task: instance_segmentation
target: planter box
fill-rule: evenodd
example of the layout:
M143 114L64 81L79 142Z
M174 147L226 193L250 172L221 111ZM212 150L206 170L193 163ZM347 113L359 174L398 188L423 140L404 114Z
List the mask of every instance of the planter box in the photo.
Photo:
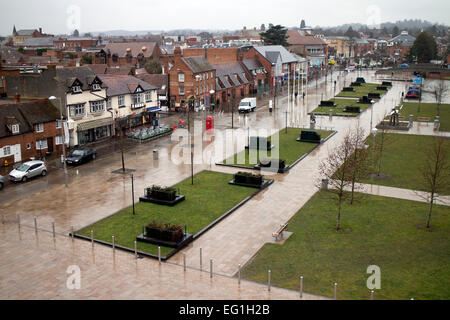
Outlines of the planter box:
M179 241L164 240L161 238L154 238L147 232L137 235L136 239L137 241L156 245L161 246L179 249L189 244L193 239L193 235L191 234L186 233L182 233L182 237L177 240Z
M380 99L381 97L380 93L369 93L368 95L368 99Z
M170 201L174 201L176 197L176 190L164 191L166 190L152 190L149 188L148 187L146 194L147 197L159 200Z
M370 100L368 96L364 96L360 98L358 102L358 103L365 104L372 104L372 100L371 99Z
M366 83L365 78L361 77L358 77L356 80L356 82L361 83Z
M389 125L389 122L382 122L375 127L378 129L392 130L409 131L410 127L411 127L411 123L404 121L406 122L403 122L401 121L399 126L395 126Z
M344 87L343 90L343 92L355 92L354 88L352 87Z
M361 83L357 82L352 82L351 85L351 87L361 87L362 86Z
M250 137L249 140L249 146L246 147L246 149L266 150L270 150L275 146L271 145L271 143L272 142L265 137Z
M387 86L379 86L378 85L377 90L382 91L388 91L388 90Z
M360 107L356 106L348 106L343 109L343 112L350 113L361 113Z
M185 200L185 196L183 195L176 195L174 200L163 200L150 197L146 196L140 197L139 200L141 202L156 203L154 204L164 205L173 206Z
M296 139L299 142L320 143L321 143L322 139L320 135L315 131L307 130L302 130L301 133L300 137Z
M260 160L259 164L254 166L254 169L259 170L263 170L265 169L269 171L274 171L279 173L283 173L286 172L286 167L285 160L279 159L268 159L270 160L264 159L266 160ZM272 161L275 166L273 168L272 165Z
M335 105L333 101L321 101L320 105L318 106L321 107L335 107Z
M234 180L235 184L249 185L254 186L260 187L262 185L263 181L263 176L261 175L251 175L253 176L247 175L242 175L238 173L234 175Z
M392 87L392 82L384 81L382 82L382 86L387 86Z

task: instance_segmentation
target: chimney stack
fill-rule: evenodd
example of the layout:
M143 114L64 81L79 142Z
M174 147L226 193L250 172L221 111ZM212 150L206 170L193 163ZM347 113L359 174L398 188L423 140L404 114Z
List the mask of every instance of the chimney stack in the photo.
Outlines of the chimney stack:
M39 31L39 33L42 34L42 28L40 26Z

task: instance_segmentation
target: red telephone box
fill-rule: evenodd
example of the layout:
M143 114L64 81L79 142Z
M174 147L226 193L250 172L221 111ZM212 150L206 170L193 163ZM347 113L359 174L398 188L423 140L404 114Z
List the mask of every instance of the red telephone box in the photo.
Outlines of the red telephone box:
M212 133L212 132L214 128L214 118L211 116L207 116L206 119L206 130L208 134Z

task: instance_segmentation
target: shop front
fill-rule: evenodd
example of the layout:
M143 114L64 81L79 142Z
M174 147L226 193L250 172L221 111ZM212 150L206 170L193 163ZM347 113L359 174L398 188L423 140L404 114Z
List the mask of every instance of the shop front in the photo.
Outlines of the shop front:
M77 131L78 145L83 145L103 140L112 136L113 135L112 120L111 118L106 119L96 120L78 124Z

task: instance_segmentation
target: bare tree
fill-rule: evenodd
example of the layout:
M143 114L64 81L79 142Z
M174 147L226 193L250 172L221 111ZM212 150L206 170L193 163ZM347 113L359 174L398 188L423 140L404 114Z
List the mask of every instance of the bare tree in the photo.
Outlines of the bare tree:
M350 179L351 185L351 193L350 204L352 205L354 200L354 196L356 188L356 183L360 181L367 176L370 171L369 156L368 158L369 152L364 143L365 133L363 129L358 126L354 132L350 136L350 142L353 146L354 151L352 155L349 160Z
M433 88L434 90L432 91L436 101L437 105L437 116L440 116L440 104L441 106L443 100L447 94L448 90L449 90L447 86L445 81L442 79L436 84L435 84Z
M351 176L350 159L354 151L354 144L352 143L351 134L347 133L342 143L329 153L327 158L319 164L319 171L321 175L321 179L323 178L327 179L330 186L329 192L334 195L337 201L338 209L337 216L336 231L340 230L341 211L342 203L350 194L346 190L351 184Z
M425 158L421 167L420 166L421 177L421 181L426 190L429 194L428 196L423 198L428 201L429 205L428 215L426 227L430 229L430 224L433 205L441 193L448 190L450 183L450 172L449 149L450 142L441 137L435 137L433 144L427 148L424 149L425 154Z

